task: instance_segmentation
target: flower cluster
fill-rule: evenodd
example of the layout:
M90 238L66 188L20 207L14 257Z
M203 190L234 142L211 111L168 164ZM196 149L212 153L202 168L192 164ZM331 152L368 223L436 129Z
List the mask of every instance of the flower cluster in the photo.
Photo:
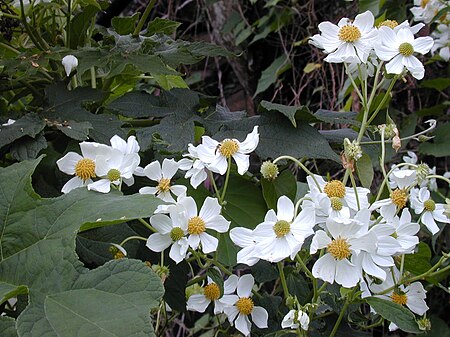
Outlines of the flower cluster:
M319 25L320 34L316 34L311 38L310 43L322 49L328 54L324 61L334 63L365 64L368 74L373 74L373 67L378 65L380 61L386 62L385 69L388 74L401 74L405 68L417 79L422 79L424 75L424 69L423 65L414 54L425 54L430 51L434 43L432 37L423 37L415 38L414 35L425 25L421 24L410 26L407 21L400 24L393 20L386 20L377 27L374 26L374 17L370 10L356 16L353 21L347 18L341 19L337 25L330 22L324 22Z

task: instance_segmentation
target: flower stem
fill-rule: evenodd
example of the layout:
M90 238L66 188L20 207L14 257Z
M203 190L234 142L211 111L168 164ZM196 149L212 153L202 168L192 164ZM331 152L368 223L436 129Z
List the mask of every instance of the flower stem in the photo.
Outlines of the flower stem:
M138 221L150 230L155 233L157 233L157 230L146 221L141 218L138 218Z
M309 175L310 175L318 188L320 192L322 192L321 188L316 179L314 174L302 163L297 159L291 156L284 155L277 158L272 162L275 164L281 160L286 159L290 160L294 162L301 168Z
M128 237L122 241L119 245L122 246L127 242L132 240L136 240L147 241L147 238L146 238L139 236L132 236Z
M222 194L220 198L221 204L223 204L225 200L224 200L226 193L228 185L231 168L231 157L229 157L228 160L228 165L225 180L222 192Z
M330 337L334 337L343 318L346 312L351 300L351 296L352 298L356 288L355 286L351 293L347 295L346 301L343 307L340 312L339 316L334 326L332 331L329 336Z
M290 294L288 289L286 280L284 272L284 267L282 262L278 262L277 264L280 276L280 278L284 294L285 298L286 299L290 297Z
M132 36L134 37L138 37L144 25L147 18L154 6L156 2L156 0L151 0L147 6L135 29L133 32Z

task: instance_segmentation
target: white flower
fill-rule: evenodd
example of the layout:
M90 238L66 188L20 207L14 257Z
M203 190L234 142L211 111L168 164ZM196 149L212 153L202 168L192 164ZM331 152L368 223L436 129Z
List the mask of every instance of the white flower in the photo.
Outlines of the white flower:
M414 21L422 21L429 24L439 11L441 9L445 6L440 0L414 0L414 6L410 10L414 16Z
M444 223L450 223L450 219L444 214L445 210L444 205L436 203L431 197L430 193L426 187L423 187L419 190L414 188L411 192L411 206L414 210L416 214L421 214L420 222L425 225L430 232L434 235L439 231L439 227L437 226L436 221Z
M231 229L229 234L231 239L233 243L242 248L237 254L237 263L242 263L247 265L252 266L257 263L260 259L258 256L256 249L256 243L253 231L247 228L241 227L236 227Z
M330 283L336 282L347 288L350 288L356 285L362 276L361 268L356 265L349 260L352 256L362 250L370 252L375 252L376 248L377 238L373 232L361 233L362 229L362 224L356 220L335 219L329 218L327 221L326 226L331 235L331 238L324 230L318 230L311 241L310 254L315 254L318 249L327 248L327 253L318 259L315 263L312 270L313 276L321 279Z
M180 262L186 257L187 250L189 246L186 238L187 230L187 225L179 221L178 222L177 210L173 210L171 217L163 214L155 214L150 218L150 222L152 225L158 232L150 235L146 244L149 249L156 252L161 252L170 246L171 246L169 257L178 264Z
M139 152L140 148L135 136L132 136L128 137L127 141L123 140L120 136L116 135L114 135L110 140L111 145L113 149L116 149L120 151L125 155L126 154L136 154Z
M218 245L218 239L207 233L205 229L212 229L220 233L223 233L228 231L230 223L220 214L221 208L216 198L207 197L198 213L196 203L192 197L182 197L178 199L178 205L184 207L184 211L179 213L179 220L187 230L188 234L188 245L194 249L197 249L201 243L201 250L205 253L210 253L216 250Z
M222 175L226 172L228 165L228 159L233 158L236 163L239 175L243 175L248 170L249 166L249 153L253 152L257 146L259 141L258 126L255 126L252 132L248 134L244 141L240 142L236 139L226 139L219 143L215 140L207 136L202 136L202 143L197 148L197 154L199 159L208 165L208 169Z
M2 126L8 126L13 124L17 121L13 119L8 119L8 120L7 122L2 124Z
M444 60L448 62L450 58L450 50L449 46L450 36L450 24L441 24L437 26L436 31L433 31L432 36L434 39L434 44L431 49L431 53L434 54L439 49L439 56Z
M92 178L96 177L95 168L96 170L96 159L98 155L109 155L112 149L107 145L91 142L82 142L80 145L82 156L74 152L69 152L62 158L57 161L58 168L63 172L70 175L76 175L66 183L61 190L63 193L67 193L76 188L89 185L87 184L93 183Z
M184 158L179 161L180 169L186 171L185 178L190 178L190 184L196 189L201 183L207 179L207 175L206 170L207 165L198 158L197 148L190 144L188 146L188 154L184 154Z
M266 215L263 223L259 224L253 231L253 235L257 243L255 247L257 256L261 259L271 262L279 262L290 255L292 260L301 248L303 243L306 238L314 233L313 228L315 224L315 212L313 207L304 208L294 219L294 205L290 199L285 196L281 196L278 200L277 205L277 213L273 210L269 210Z
M410 29L406 28L402 28L397 32L387 27L380 27L379 31L380 43L375 46L375 51L378 57L384 61L389 61L386 65L386 73L401 74L405 67L411 72L412 76L419 80L423 78L425 70L423 64L412 54L417 53L424 54L428 53L433 45L433 39L430 37L420 37L416 39Z
M238 277L235 275L230 275L228 279L224 281L223 288L223 294L221 294L219 286L215 283L208 276L208 283L203 289L203 294L194 294L190 296L187 302L187 309L203 313L211 302L214 302L214 314L223 313L225 308L233 305L238 299L238 298L234 293L237 287L238 281Z
M387 222L386 224L393 227L395 231L391 234L397 241L401 247L397 253L404 254L410 254L414 252L415 246L419 243L419 239L416 235L420 229L419 224L411 221L411 215L408 208L404 208L402 212L400 218L394 214L385 215L382 211L381 215Z
M398 22L394 20L385 20L378 25L378 28L385 26L390 28L397 32L402 29L405 28L409 29L413 34L415 34L419 32L425 25L426 24L420 23L419 23L413 26L410 26L409 22L407 20L403 21L400 25Z
M118 186L120 186L123 180L127 186L131 186L134 182L133 173L136 167L139 165L140 159L139 155L135 153L125 155L120 151L114 148L108 156L99 155L96 159L95 172L96 176L101 178L101 179L92 183L88 184L88 189L103 193L109 193L111 188L111 184Z
M152 194L163 200L163 201L175 203L175 200L172 195L178 196L185 195L187 190L186 186L178 185L171 185L171 180L178 170L179 166L173 159L164 158L162 166L157 160L149 164L144 168L143 173L151 180L158 182L158 185L155 187L144 187L139 190L139 193L144 194Z
M254 279L252 275L248 274L240 277L238 281L237 292L238 297L235 303L229 307L225 307L224 311L231 325L235 325L236 329L246 336L250 336L251 323L247 315L251 315L253 323L260 328L267 328L268 313L265 309L259 306L255 306L253 300L251 299L253 284L254 286Z
M309 321L310 323L309 317L306 313L301 310L290 310L285 316L282 321L281 325L283 329L288 328L293 329L297 329L300 325L303 330L307 331L309 326Z
M78 66L78 60L75 56L71 55L65 55L67 56L63 57L61 62L65 69L66 75L69 76L74 69Z
M366 63L368 57L373 45L373 41L377 36L377 32L374 26L374 19L373 15L369 10L357 16L353 22L347 18L342 18L337 25L327 22L320 23L318 27L322 34L315 34L311 39L310 43L322 49L329 54L324 61L335 63L347 62L348 63Z

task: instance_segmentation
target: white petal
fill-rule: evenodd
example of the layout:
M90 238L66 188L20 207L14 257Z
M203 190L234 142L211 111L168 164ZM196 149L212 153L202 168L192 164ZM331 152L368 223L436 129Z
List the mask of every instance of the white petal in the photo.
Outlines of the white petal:
M355 18L354 23L353 21L354 26L358 27L361 32L362 33L366 33L372 30L374 26L374 17L372 13L368 10L363 13L357 15Z
M170 219L167 215L161 214L155 214L150 218L150 222L152 225L159 233L164 234L169 234L173 228L174 227L171 218Z
M240 313L239 314L235 322L235 325L236 329L240 331L245 336L251 335L250 334L251 324L247 316Z
M266 328L268 327L267 323L268 319L268 315L267 311L263 308L259 306L255 306L252 311L251 315L253 323L255 323L256 326L260 328Z
M153 233L155 234L151 234L147 240L146 246L151 250L155 252L161 252L167 248L168 247L169 247L172 242L172 241L169 235L162 235L159 233Z
M200 243L200 239L199 235L198 235L193 234L188 237L188 242L189 246L193 248L194 250L197 249Z
M224 281L224 294L230 294L234 292L236 290L238 282L238 276L236 275L230 275L227 280Z
M205 221L206 228L212 229L215 230L220 233L224 233L228 231L231 222L227 220L222 216L218 215L213 218L212 217L209 221Z
M254 283L254 279L252 275L248 274L241 276L238 281L237 292L237 293L240 298L245 297L250 297L252 288L253 288Z
M421 218L421 221L433 235L439 232L439 228L436 223L431 213L432 212L426 212L424 213Z
M171 179L175 174L178 170L179 166L177 162L173 159L169 159L165 158L163 161L162 166L162 176L167 179Z
M396 55L391 61L386 64L386 70L388 73L395 74L399 74L403 71L404 67L402 60L403 56L400 54Z
M170 187L170 191L175 195L178 196L182 196L186 194L187 192L187 187L183 185L174 185Z
M361 277L361 272L356 266L351 263L346 259L342 259L344 260L336 261L335 274L335 281L339 284L346 288L350 288L356 286L359 281Z
M66 183L62 188L61 192L64 193L68 193L72 190L76 188L85 186L87 182L93 182L90 179L87 181L86 182L79 178L80 177L75 176L68 181Z
M254 151L256 148L258 144L259 140L258 126L254 126L252 132L247 135L245 139L242 143L239 143L239 152L245 154L247 154Z
M139 193L142 194L146 194L155 195L158 190L156 187L141 187L143 188L139 189Z
M205 232L199 235L200 240L202 245L202 251L205 253L210 253L216 251L218 244L218 239Z
M225 173L227 170L228 165L227 160L224 156L220 155L217 155L214 159L208 166L208 168L212 171L220 174L221 175L225 174Z
M312 272L313 276L317 278L319 278L331 284L334 283L336 266L336 260L330 255L332 254L327 253L316 261L313 267Z
M322 230L318 230L314 236L311 243L310 252L311 254L315 254L318 250L327 247L327 245L331 243L332 241L330 237Z
M204 202L199 214L200 218L202 218L205 222L209 222L210 220L215 218L216 216L220 214L221 210L221 206L219 204L218 199L210 197L207 197Z
M413 47L415 52L417 52L421 54L425 54L429 52L434 43L433 39L430 37L420 37L416 39L415 39L413 43L412 44Z
M143 171L143 172L150 180L157 181L161 180L162 176L161 166L159 162L158 161L154 161L146 166Z
M249 155L236 152L238 153L233 154L232 157L235 161L237 166L238 173L241 175L248 171L249 165Z
M187 302L187 309L190 310L199 312L203 313L211 302L210 300L205 297L205 295L201 294L194 294L189 297L189 298Z
M249 246L254 244L253 235L253 231L247 228L241 227L236 227L232 229L231 229L229 234L231 239L233 243L242 248L245 247Z
M107 179L102 179L87 185L88 189L88 190L92 190L103 193L109 193L111 188L111 186L110 188L111 182Z
M292 201L287 197L286 196L282 196L278 199L277 206L277 219L280 220L284 220L290 222L293 220L294 214L294 205Z
M63 158L59 159L56 163L60 171L70 175L74 175L75 173L75 167L79 160L83 159L84 158L80 155L74 152L68 152Z
M169 257L178 264L180 262L186 257L186 253L188 248L187 238L182 238L182 239L172 244L172 246L169 253Z
M412 44L414 43L414 36L412 32L411 32L409 28L401 28L397 33L398 42L399 41L402 43L406 42Z

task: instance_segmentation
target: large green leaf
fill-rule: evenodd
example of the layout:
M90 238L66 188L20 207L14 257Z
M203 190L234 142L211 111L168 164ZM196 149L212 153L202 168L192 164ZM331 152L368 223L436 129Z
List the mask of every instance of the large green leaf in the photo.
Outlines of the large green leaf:
M152 335L151 323L148 313L150 308L154 307L163 293L162 283L153 271L140 261L125 259L112 261L97 269L90 271L82 266L75 253L75 237L80 226L84 224L85 229L150 216L161 201L153 197L141 195L125 196L118 194L101 194L81 189L77 189L65 195L51 199L42 199L33 190L31 183L31 176L40 159L33 161L26 161L0 169L0 230L2 234L0 241L0 281L2 285L2 295L7 297L10 292L22 291L26 286L29 291L29 305L18 318L16 324L20 336L144 336ZM90 312L88 308L97 308L96 312ZM120 323L125 328L119 329ZM108 321L103 320L107 315ZM64 313L64 319L60 316Z
M265 111L269 112L272 111L276 111L281 113L287 117L296 128L297 124L296 119L303 120L309 122L316 122L317 120L309 111L308 107L304 106L289 106L273 103L266 101L262 101L258 109L260 112Z
M286 55L282 55L273 61L271 65L263 71L262 70L261 76L258 82L257 88L254 94L254 97L260 93L261 93L268 89L271 85L275 83L278 77L292 66L289 60Z
M431 155L437 157L441 157L450 156L449 136L450 132L450 123L446 123L439 126L434 131L435 138L433 138L432 142L428 142L420 144L419 151L424 154Z
M369 155L368 155L364 153L356 162L356 165L358 176L363 187L370 189L373 179L374 175L374 171L372 163L370 158Z
M17 120L14 124L4 126L0 126L0 148L11 143L16 140L25 136L29 136L33 138L43 130L45 126L44 120L40 118L36 113L30 113Z
M163 34L170 35L177 31L176 30L181 24L181 23L167 19L155 18L155 19L148 23L147 29L144 35L146 36L150 36L156 34Z
M294 175L291 171L286 169L274 180L261 179L261 184L263 192L263 196L269 209L276 209L277 202L279 198L284 195L293 201L295 200L297 189L296 179Z
M419 275L428 271L431 267L430 260L432 255L430 247L426 243L420 242L417 248L419 250L413 254L409 254L405 255L404 266L405 270L409 271L415 275Z
M422 332L418 327L417 323L416 323L414 314L406 308L394 302L376 297L369 297L365 299L370 306L380 315L384 318L392 322L398 326L402 330L407 332L416 333L420 333Z
M101 9L97 6L89 5L84 7L82 12L78 13L72 20L71 19L69 32L70 46L71 49L75 49L79 46L83 45L87 34L83 33L92 25L92 21L96 14Z
M135 13L134 15L125 17L119 17L117 16L112 18L111 23L112 26L117 33L121 35L125 35L133 33L134 30L137 23L139 19L140 13Z

